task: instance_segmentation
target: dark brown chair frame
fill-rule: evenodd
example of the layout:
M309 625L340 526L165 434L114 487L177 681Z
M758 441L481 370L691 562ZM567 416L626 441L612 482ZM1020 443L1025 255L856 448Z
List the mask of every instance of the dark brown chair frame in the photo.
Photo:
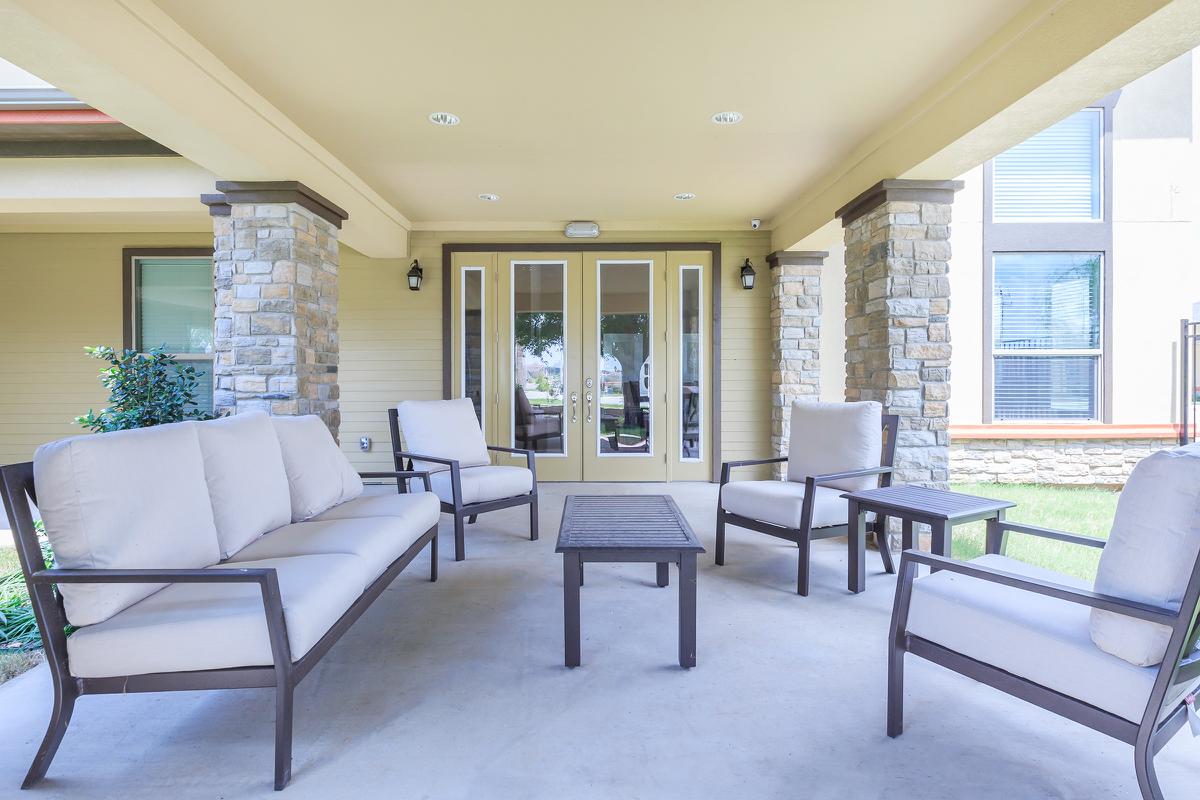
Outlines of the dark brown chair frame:
M414 461L431 462L448 466L451 474L452 502L439 501L442 512L454 515L455 561L465 560L465 522L474 524L479 514L529 504L530 540L538 540L538 488L536 470L535 451L531 450L487 445L489 451L525 455L532 480L532 488L529 493L508 498L466 504L462 503L461 464L456 460L429 455L413 453L401 450L397 408L389 408L388 412L394 462L397 471L412 470ZM407 492L408 488L405 481L398 481L398 492ZM409 466L403 466L406 459Z
M300 660L292 662L277 573L274 568L146 569L46 569L29 505L37 502L32 462L0 466L0 491L10 524L53 682L54 702L47 730L21 787L26 790L44 778L66 731L77 699L83 695L254 688L274 688L276 693L274 788L281 791L290 781L293 721L293 696L297 685L413 559L429 544L431 558L430 581L437 581L437 525L432 526L383 572ZM68 622L56 583L254 583L260 587L274 664L219 669L79 679L71 674L65 630ZM363 478L420 478L428 485L428 474L419 472L360 472Z
M904 654L908 652L1133 746L1135 771L1143 800L1164 800L1152 763L1155 755L1185 723L1188 709L1183 701L1168 709L1165 700L1181 684L1191 685L1200 677L1200 556L1195 563L1179 610L1154 606L917 551L905 549L901 558L889 637L887 735L894 738L903 733ZM920 564L1126 616L1161 624L1171 629L1171 636L1140 723L1135 723L1109 712L909 633L907 627L914 579ZM986 550L990 554L1002 553L1008 532L1035 536L1103 549L1104 540L995 519L988 524Z
M815 476L806 476L800 528L789 528L725 511L719 493L717 511L715 563L723 566L725 562L725 525L731 524L787 540L798 544L797 593L802 596L809 595L811 541L848 535L848 526L844 524L812 528L815 488L846 478L879 475L881 486L889 486L891 482L899 419L898 415L883 415L881 423L882 443L880 467ZM886 573L893 573L895 568L887 541L886 523L878 519L871 525ZM722 463L720 491L729 483L732 469L745 466L786 463L789 457L782 456L776 458L727 462Z

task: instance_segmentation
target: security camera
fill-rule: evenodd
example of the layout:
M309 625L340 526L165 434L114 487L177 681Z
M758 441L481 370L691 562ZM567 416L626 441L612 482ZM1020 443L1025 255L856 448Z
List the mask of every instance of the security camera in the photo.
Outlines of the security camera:
M753 230L758 230L761 226L762 222L760 218L755 218L750 221L750 225Z

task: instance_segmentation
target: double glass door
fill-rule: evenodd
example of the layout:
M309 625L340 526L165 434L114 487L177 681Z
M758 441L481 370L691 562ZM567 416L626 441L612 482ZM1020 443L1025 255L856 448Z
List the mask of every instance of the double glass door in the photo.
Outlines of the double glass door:
M536 451L540 480L652 481L708 478L708 312L703 290L709 271L708 252L672 252L456 253L452 262L455 284L455 395L472 397L489 443Z

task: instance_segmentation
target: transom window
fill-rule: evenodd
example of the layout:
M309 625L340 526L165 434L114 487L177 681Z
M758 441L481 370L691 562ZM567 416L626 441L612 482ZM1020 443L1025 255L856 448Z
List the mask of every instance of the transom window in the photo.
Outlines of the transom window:
M1100 221L1102 217L1102 153L1103 108L1090 108L1078 112L999 155L993 160L993 219L997 222L1059 222Z
M1101 347L1102 267L1103 255L1099 253L995 253L993 267L993 415L996 420L1098 420Z
M164 257L136 257L132 259L132 347L141 353L162 345L182 363L196 368L198 380L196 407L211 413L213 406L213 274L212 259L208 257Z

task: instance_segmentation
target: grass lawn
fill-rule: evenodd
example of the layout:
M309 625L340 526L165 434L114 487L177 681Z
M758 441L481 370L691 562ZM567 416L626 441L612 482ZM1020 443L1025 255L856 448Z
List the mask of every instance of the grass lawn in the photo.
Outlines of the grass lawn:
M953 484L952 489L964 493L1013 501L1019 505L1007 512L1008 520L1106 539L1114 516L1118 495L1116 491L1106 489L1017 484ZM1094 580L1100 553L1098 549L1018 534L1009 533L1006 554L1021 561L1068 574L1090 581ZM953 537L953 554L956 559L966 560L984 554L984 522L955 527Z
M0 648L0 684L31 668L41 661L42 656L40 652L20 652L6 653ZM15 548L0 545L0 575L6 574L14 570L20 569Z

